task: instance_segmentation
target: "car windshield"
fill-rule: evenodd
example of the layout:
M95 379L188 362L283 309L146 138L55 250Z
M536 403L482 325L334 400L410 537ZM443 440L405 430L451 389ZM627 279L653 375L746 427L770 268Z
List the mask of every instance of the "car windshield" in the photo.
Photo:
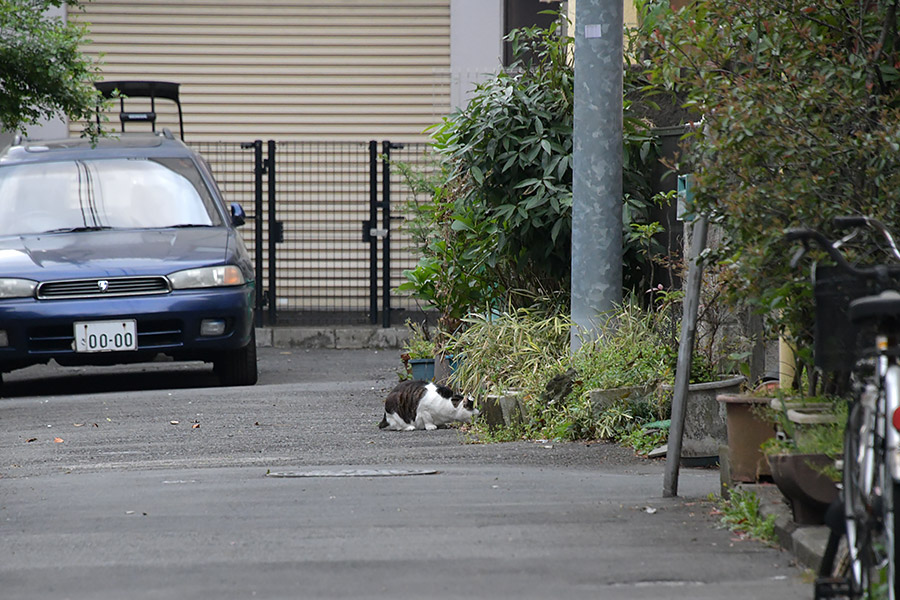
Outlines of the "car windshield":
M209 226L221 224L220 216L215 209L214 200L192 161L186 158L158 158L154 159L110 159L66 161L12 165L0 169L0 235L16 235L112 228L161 228L179 226Z

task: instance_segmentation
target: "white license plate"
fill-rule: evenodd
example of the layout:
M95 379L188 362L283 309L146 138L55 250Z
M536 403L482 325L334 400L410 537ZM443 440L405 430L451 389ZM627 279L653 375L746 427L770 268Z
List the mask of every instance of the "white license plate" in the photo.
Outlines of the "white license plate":
M136 320L132 320L78 322L74 323L75 352L107 352L137 350Z

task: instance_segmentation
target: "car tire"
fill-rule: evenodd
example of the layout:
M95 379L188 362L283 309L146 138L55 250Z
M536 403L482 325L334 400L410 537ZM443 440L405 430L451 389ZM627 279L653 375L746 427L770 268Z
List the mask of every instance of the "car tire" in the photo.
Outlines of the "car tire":
M256 385L258 378L257 355L256 349L255 330L251 329L250 341L245 347L225 353L214 362L214 371L218 376L221 384L227 386L243 386Z

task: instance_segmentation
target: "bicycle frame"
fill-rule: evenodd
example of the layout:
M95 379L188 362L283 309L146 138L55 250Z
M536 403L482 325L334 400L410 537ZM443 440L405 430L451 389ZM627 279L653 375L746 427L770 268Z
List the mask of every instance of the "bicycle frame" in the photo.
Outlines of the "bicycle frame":
M894 425L893 417L900 407L900 366L894 363L888 366L885 373L883 386L885 398L885 404L884 411L878 411L884 417L885 463L892 480L900 483L900 434Z
M808 242L814 241L834 260L840 270L863 281L873 282L873 289L851 298L847 315L853 326L867 332L876 329L875 346L863 363L856 363L856 373L861 374L860 365L869 365L857 389L856 402L851 403L845 435L842 500L844 523L831 522L832 530L816 586L816 598L848 597L857 599L880 593L886 583L887 599L900 600L900 583L896 563L900 549L895 529L896 514L900 509L900 366L897 350L899 341L895 333L900 327L900 293L898 289L900 266L896 264L859 267L849 264L833 242L816 230L792 230L787 233L786 239L803 241L805 251ZM895 258L900 259L900 250L891 235L881 223L868 217L845 217L834 220L838 227L869 227L882 234ZM845 537L847 563L839 558L840 535ZM795 266L802 253L798 253L791 262ZM854 356L851 348L847 356Z

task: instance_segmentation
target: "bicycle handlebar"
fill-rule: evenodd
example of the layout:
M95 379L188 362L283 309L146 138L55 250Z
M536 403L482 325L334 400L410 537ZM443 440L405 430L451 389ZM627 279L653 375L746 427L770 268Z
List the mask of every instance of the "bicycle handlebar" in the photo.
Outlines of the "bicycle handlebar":
M883 279L891 275L900 275L900 265L879 265L861 268L850 264L830 239L817 230L800 228L786 230L784 237L788 242L803 241L804 245L811 241L815 241L837 264L841 269L854 276L867 279ZM890 233L882 223L874 218L858 216L850 216L848 217L836 217L833 224L840 228L847 228L867 226L876 229L886 238L895 256L900 260L900 253Z

